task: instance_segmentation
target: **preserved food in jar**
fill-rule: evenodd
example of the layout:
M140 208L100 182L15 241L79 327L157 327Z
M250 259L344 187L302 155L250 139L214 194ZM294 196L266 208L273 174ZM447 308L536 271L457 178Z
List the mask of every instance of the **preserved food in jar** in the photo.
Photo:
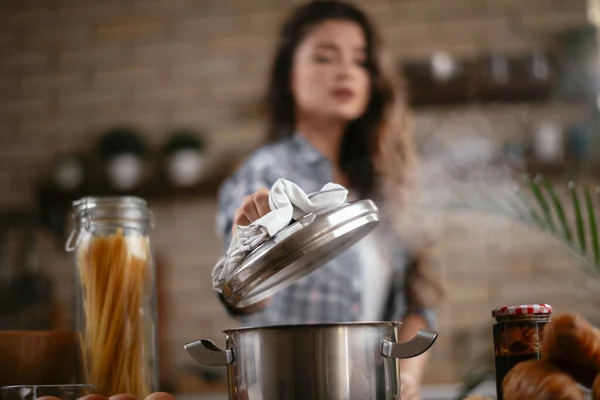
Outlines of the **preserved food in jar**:
M121 393L129 393L143 399L157 389L156 330L154 268L148 235L152 221L152 215L144 200L132 197L86 197L74 203L74 215L78 225L67 242L66 251L75 251L77 286L77 323L81 338L81 355L86 383L95 385L99 393L108 396Z
M493 329L493 335L495 362L496 388L498 400L502 400L502 383L507 373L517 364L523 361L540 359L540 350L544 325L549 322L553 307L547 304L534 304L532 305L521 305L500 307L493 310L492 315L496 320Z

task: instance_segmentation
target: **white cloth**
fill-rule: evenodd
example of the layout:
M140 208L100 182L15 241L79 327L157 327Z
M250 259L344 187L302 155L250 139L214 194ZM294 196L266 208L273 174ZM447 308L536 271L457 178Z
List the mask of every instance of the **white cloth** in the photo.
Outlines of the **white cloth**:
M220 291L228 278L233 274L249 253L284 229L294 220L299 220L306 215L344 204L349 191L342 186L334 183L326 183L319 192L307 194L296 184L283 179L278 179L272 187L269 194L269 204L272 211L247 226L238 226L233 235L231 243L225 255L215 266L212 274L213 286L215 290Z
M360 263L362 267L362 279L361 314L361 321L380 321L383 317L385 308L392 282L393 271L391 253L388 246L381 246L381 239L376 231L361 240L358 244L362 248L360 252Z

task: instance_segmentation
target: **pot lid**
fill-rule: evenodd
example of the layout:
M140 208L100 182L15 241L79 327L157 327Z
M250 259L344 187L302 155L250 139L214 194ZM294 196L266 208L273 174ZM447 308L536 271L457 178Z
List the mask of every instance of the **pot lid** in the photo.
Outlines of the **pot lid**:
M308 215L293 223L249 254L235 272L225 283L221 292L228 302L237 307L245 307L270 297L277 291L290 285L326 263L353 245L374 229L379 224L379 214L375 203L370 200L360 200Z

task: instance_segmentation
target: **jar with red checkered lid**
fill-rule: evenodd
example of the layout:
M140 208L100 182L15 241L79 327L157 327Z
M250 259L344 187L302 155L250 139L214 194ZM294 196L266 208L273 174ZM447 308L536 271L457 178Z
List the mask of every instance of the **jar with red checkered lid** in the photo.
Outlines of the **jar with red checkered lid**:
M544 325L549 322L552 314L552 307L548 304L524 304L499 307L491 312L496 321L493 327L493 336L495 359L495 369L497 396L498 400L502 400L502 382L508 371L518 363L523 361L540 358L540 349Z

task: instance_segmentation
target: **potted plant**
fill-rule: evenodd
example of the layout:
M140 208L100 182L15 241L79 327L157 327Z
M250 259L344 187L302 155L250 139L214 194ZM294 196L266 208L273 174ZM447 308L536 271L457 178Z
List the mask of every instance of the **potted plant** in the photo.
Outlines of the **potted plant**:
M180 129L174 131L171 135L170 139L166 142L163 149L163 153L165 157L167 174L170 181L179 186L186 187L190 187L197 183L201 175L204 158L205 141L201 135L190 129Z
M100 155L106 164L106 173L111 184L119 190L130 190L137 186L141 180L143 172L143 166L142 159L148 152L148 147L143 137L136 129L129 127L114 127L105 132L100 138L99 145L99 151Z

